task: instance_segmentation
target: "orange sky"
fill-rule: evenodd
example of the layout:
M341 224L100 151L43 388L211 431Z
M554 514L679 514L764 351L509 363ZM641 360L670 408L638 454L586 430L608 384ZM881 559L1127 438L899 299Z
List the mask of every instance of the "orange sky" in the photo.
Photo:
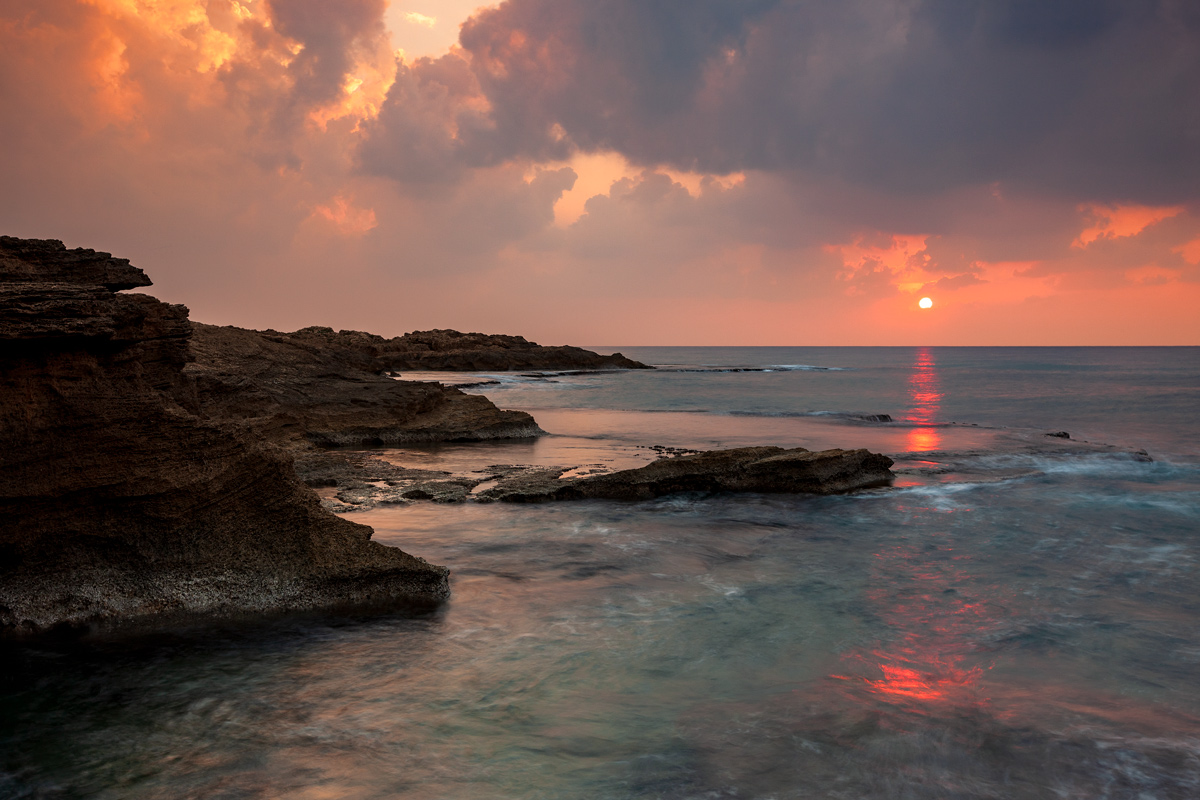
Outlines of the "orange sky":
M640 50L612 62L585 52L588 8L564 2L548 17L533 0L517 0L474 19L472 38L456 41L475 3L284 0L11 0L0 7L0 88L7 110L0 124L0 232L110 251L147 270L164 300L186 303L196 320L289 330L316 323L393 335L432 326L514 333L549 344L836 345L1200 345L1200 204L1195 196L1124 178L1103 181L1067 170L1044 186L1007 166L983 175L965 166L936 185L910 186L884 145L876 173L824 166L821 154L790 162L771 154L793 145L785 138L754 139L783 101L770 96L741 116L729 105L751 96L742 85L772 61L770 20L748 19L740 33L697 62L688 108L665 115L677 94L648 99L622 69L673 76L671 64L639 64ZM794 102L801 105L826 89L798 82ZM878 58L900 58L883 30ZM646 33L646 58L665 44ZM1046 132L1037 147L1051 148L1058 133Z

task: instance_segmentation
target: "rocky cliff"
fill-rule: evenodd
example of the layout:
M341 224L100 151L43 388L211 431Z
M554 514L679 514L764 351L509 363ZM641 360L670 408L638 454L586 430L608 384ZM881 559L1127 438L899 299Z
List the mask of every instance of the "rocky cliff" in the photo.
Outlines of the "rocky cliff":
M326 327L309 327L286 335L270 330L267 335L292 342L351 351L369 359L372 367L378 371L430 370L469 371L650 369L646 365L615 353L607 356L573 346L542 346L518 336L463 333L452 330L417 331L389 339L369 333L346 330L336 332Z
M119 290L150 285L149 279L127 261L89 250L66 250L60 242L0 237L0 532L0 631L38 631L61 625L100 625L178 615L277 611L371 604L434 603L448 596L447 569L370 541L371 529L336 517L297 479L288 454L260 440L253 427L223 422L195 389L207 379L186 374L192 331L186 308Z

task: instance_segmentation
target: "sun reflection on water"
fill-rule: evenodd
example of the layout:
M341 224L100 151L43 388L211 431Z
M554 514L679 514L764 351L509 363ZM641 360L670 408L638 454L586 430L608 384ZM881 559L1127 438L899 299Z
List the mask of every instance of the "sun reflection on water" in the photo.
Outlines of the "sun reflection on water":
M909 432L907 439L907 448L909 452L923 452L938 449L941 445L941 434L936 424L942 398L935 360L931 348L920 348L918 352L908 381L911 405L906 419L916 425Z
M987 664L981 663L971 644L981 632L997 624L996 608L972 596L970 561L941 536L919 543L907 542L875 554L873 561L873 588L867 595L891 633L872 647L844 656L847 674L834 675L850 693L869 705L882 702L894 710L919 717L944 715L955 709L986 707L988 699L980 694L980 682ZM929 513L931 509L914 509L919 513Z

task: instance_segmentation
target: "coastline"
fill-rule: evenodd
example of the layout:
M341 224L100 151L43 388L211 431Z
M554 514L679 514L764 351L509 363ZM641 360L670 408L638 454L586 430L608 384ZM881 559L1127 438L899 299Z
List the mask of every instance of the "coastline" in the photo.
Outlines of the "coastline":
M534 437L544 433L529 414L500 410L487 399L439 384L397 381L387 375L398 365L461 363L562 368L645 368L633 361L568 347L545 348L517 337L433 331L388 340L360 332L310 328L292 334L193 324L185 307L122 291L152 285L147 275L126 260L83 248L67 250L60 241L1 238L0 243L0 361L4 490L0 497L0 635L30 636L56 630L114 632L200 619L341 609L435 607L449 596L448 570L398 549L370 541L372 529L330 514L294 471L297 459L309 475L348 466L333 453L337 447L443 441L482 441Z
M1083 797L1114 786L1186 797L1198 778L1192 758L1200 700L1195 688L1196 463L1171 459L1167 436L1182 421L1149 396L1138 410L1115 409L1115 389L1098 402L1152 458L1085 438L1079 425L1034 427L948 422L944 410L959 366L934 358L900 355L889 370L715 373L617 372L481 386L498 404L529 412L548 433L537 438L294 451L303 476L307 453L387 465L374 492L409 468L447 479L497 465L623 470L689 451L773 438L789 446L868 443L897 461L893 486L832 495L688 492L639 501L601 500L523 504L419 500L360 506L344 518L371 524L377 539L448 565L453 596L437 607L359 616L349 609L175 628L167 636L45 644L21 650L0 744L8 745L8 786L58 787L122 799L222 793L299 793L317 783L344 796L521 797L532 786L546 795L640 797L733 793L758 796L880 794L898 787L919 797L940 797L948 779L971 782L980 797L1061 781ZM972 403L1021 388L1001 369L988 382L969 372ZM1148 419L1164 433L1142 441L1131 432ZM1074 409L1088 410L1083 392L1071 392ZM856 404L840 403L851 383Z

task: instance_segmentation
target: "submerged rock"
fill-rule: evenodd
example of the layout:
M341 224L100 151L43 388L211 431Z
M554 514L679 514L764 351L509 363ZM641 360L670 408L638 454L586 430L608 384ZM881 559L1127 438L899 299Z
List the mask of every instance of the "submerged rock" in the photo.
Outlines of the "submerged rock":
M890 458L863 449L812 451L802 448L744 447L660 459L644 467L571 479L560 479L565 470L558 468L537 470L500 480L496 486L479 493L479 499L509 502L532 502L594 498L599 499L642 500L681 492L741 492L830 494L889 484L892 478Z
M289 454L262 441L250 426L225 422L203 409L214 407L183 368L192 357L187 309L143 295L116 295L117 290L151 283L126 261L88 250L66 250L60 242L0 238L0 538L0 632L35 632L55 627L121 624L186 615L259 613L365 605L435 604L448 596L447 569L370 540L373 530L330 514L295 474Z

